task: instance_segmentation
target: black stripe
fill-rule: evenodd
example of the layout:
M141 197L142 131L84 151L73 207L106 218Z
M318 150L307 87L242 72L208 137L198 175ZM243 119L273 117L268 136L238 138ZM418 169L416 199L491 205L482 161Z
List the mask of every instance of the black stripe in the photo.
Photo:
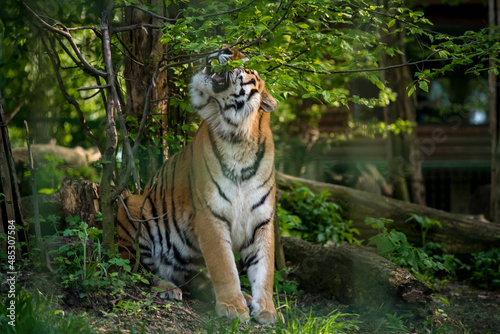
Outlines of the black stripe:
M246 102L247 101L236 101L236 110L239 110L244 107L244 106Z
M172 175L171 198L172 222L177 233L177 234L183 243L186 241L182 240L182 235L179 227L177 222L175 201L174 203L175 195L174 193L175 189L175 180L176 166L178 158L178 155L174 155L174 156L173 160L172 165L173 163L172 170L173 168Z
M254 163L250 166L246 167L241 170L241 176L242 182L251 178L256 174L262 160L265 154L265 152L266 146L265 148L266 139L264 139L264 142L260 145L255 157Z
M204 156L204 161L206 169L208 172L209 176L211 180L215 185L218 191L220 196L225 200L231 204L231 202L227 197L220 187L220 186L213 177L205 157Z
M215 141L212 133L209 128L208 132L210 143L211 141L212 150L214 154L220 165L221 170L224 176L230 180L234 183L238 182L237 181L237 177L231 171L223 161L222 157Z
M253 253L255 254L252 254L244 260L245 265L247 268L247 269L252 266L257 264L259 261L259 259L257 259L257 253Z
M188 235L187 235L186 231L183 231L182 233L186 244L190 249L197 251L199 251L200 250L196 247L195 246Z
M174 259L180 266L184 267L189 263L189 259L184 258L181 254L181 253L175 244L172 246L173 250Z
M191 176L193 174L189 173L188 176L188 187L190 195L190 197L192 200L192 205L193 211L192 215L195 216L196 214L197 209L196 206L194 199L194 196L195 194L193 190L193 182Z
M224 222L228 225L229 230L231 230L231 224L229 220L225 217L220 214L217 213L211 208L206 200L204 198L206 206L214 217Z
M152 234L151 233L150 226L149 222L152 220L146 220L148 221L141 222L142 226L145 227L149 237L149 239L153 245L154 247L154 239ZM148 197L147 200L150 204L152 209L152 217L153 217L157 217L157 214L156 209L152 202L150 197ZM141 215L140 219L143 220L144 220L151 217L144 217L144 215ZM153 246L153 250L154 252L154 248Z
M152 255L151 252L147 250L143 250L141 249L140 253L142 257L150 257L151 259Z
M132 242L134 241L134 237L132 237L132 236L128 230L118 219L117 221L117 225L119 225L124 232L125 232ZM128 218L127 219L128 221Z
M256 234L258 230L269 223L274 215L274 210L273 213L272 212L271 217L263 221L256 226L253 231L252 236L249 240L246 241L244 245L241 249L241 251L247 248L253 244L254 243Z
M224 118L222 119L230 125L234 127L238 127L238 124L235 123L224 114L222 107L218 100L211 98L213 100L217 103L218 107L219 114Z
M253 77L251 80L245 83L244 82L240 85L243 85L241 86L251 84L256 85L256 81Z
M258 202L253 205L251 209L252 211L256 209L260 206L264 204L265 201L273 189L274 188L274 184L273 184L266 194L263 196L262 197Z
M141 252L144 251L151 251L150 246L150 244L143 243L139 242L139 248Z
M245 95L245 91L242 87L240 91L238 94L232 94L230 95L237 98L238 97L240 97Z
M237 111L244 107L244 106L246 102L244 101L238 101L238 100L231 104L226 104L223 110L225 111L233 108ZM231 122L231 124L236 125L236 123Z
M165 241L167 249L162 251L162 255L166 251L167 253L171 246L170 239L170 229L168 223L168 206L166 202L166 194L168 186L168 173L171 164L168 160L164 165L161 176L161 180L160 178L157 182L161 182L161 193L156 198L161 199L162 205L162 215L165 215L160 219L162 219L162 223L165 228L165 235L162 235L160 228L160 234ZM163 250L163 241L161 244Z
M254 94L258 93L258 90L256 89L252 89L249 94L247 98L247 100L251 100L250 99Z
M258 123L258 131L259 135L258 142L260 145L262 133L261 129L262 127L262 120L263 118L265 113L261 112L260 115Z
M187 269L185 266L181 265L174 259L170 256L162 256L162 264L169 266L171 266L174 270L183 272L187 270ZM173 278L173 275L171 275L170 278ZM172 261L173 259L175 261Z
M166 201L166 196L163 196L163 214L165 215L162 219L163 224L165 227L165 238L166 248L167 246L166 252L168 252L169 251L171 247L170 238L170 228L168 220L168 212L167 214L168 207Z
M152 251L153 254L156 253L156 240L159 239L157 235L157 234L161 234L157 231L157 233L152 233L152 229L155 228L159 231L158 224L158 220L156 219L152 219L142 223L142 224L146 229L150 238ZM152 217L158 217L158 214L155 206L152 202L150 198L146 199L149 200L152 210ZM144 219L144 216L142 216L141 219ZM161 248L160 250L161 253ZM160 246L161 247L161 243Z
M260 188L266 185L269 180L274 176L274 165L273 168L272 167L270 175L266 178L258 188Z

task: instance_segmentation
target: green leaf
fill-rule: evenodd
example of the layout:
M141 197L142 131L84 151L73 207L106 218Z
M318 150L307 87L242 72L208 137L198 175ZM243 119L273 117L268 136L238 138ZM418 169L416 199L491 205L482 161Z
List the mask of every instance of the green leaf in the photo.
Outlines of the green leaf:
M415 89L416 86L414 85L409 89L408 93L408 97L410 97L413 93Z
M425 81L419 81L419 88L426 92L428 92L428 83Z

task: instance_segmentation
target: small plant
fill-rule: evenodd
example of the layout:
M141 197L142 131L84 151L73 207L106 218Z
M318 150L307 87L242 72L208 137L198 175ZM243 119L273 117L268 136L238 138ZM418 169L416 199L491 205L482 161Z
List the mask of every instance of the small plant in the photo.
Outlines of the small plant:
M307 313L303 312L297 305L292 305L285 299L285 304L281 305L279 300L277 304L277 310L283 314L283 320L279 317L278 323L273 332L278 333L308 333L340 334L356 332L360 328L356 325L360 322L357 319L358 315L353 314L342 313L335 309L326 316L321 316L317 317L312 315L312 310Z
M426 246L426 235L429 229L433 227L437 227L442 228L442 224L437 220L431 219L427 217L422 217L418 215L412 213L410 218L406 220L406 222L415 221L419 224L421 228L422 242L422 246Z
M344 241L351 243L360 243L353 235L359 235L359 231L352 227L352 221L345 221L341 215L342 211L341 207L329 200L330 194L326 189L317 195L308 188L303 186L299 183L295 183L298 187L293 189L289 194L283 194L281 200L281 205L278 206L278 214L280 226L284 235L290 235L297 236L305 240L316 243L325 243L329 241L339 244Z
M481 288L496 289L500 288L500 249L497 248L484 252L475 253L471 254L472 258L472 262L470 269L472 272L471 281L479 287Z
M56 255L55 261L58 265L56 272L61 279L63 286L68 287L80 287L84 290L93 290L105 288L111 288L111 295L124 295L123 289L127 284L131 284L135 285L139 283L148 284L154 275L148 272L134 273L131 268L127 259L123 259L118 255L110 253L101 247L101 243L102 231L94 227L90 227L85 223L80 221L80 217L68 217L67 220L69 226L61 235L70 238L68 242L55 251L53 251ZM85 292L80 295L85 297Z
M378 219L374 218L366 218L365 223L379 230L380 233L370 238L368 245L375 245L380 252L382 256L413 273L416 277L423 280L427 280L438 271L447 269L442 263L437 261L423 250L413 246L408 241L405 234L393 229L389 231L386 225L392 223L392 220L383 218Z
M380 323L378 327L375 331L375 333L379 333L380 330L383 329L390 331L390 333L400 333L402 334L411 333L411 330L404 323L404 318L409 318L413 316L412 314L405 314L401 315L393 314L386 314L386 318Z
M288 273L289 275L290 269L286 267L280 270L275 270L274 279L274 287L278 293L284 293L287 295L291 295L300 296L301 292L298 289L298 282L296 281L287 279Z

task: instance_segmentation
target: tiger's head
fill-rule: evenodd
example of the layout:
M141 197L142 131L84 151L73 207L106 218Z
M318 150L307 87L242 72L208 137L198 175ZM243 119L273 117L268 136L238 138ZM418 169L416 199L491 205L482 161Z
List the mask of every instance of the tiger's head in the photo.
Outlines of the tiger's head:
M235 68L228 72L214 73L209 63L213 59L218 59L220 64L224 64L228 59L239 60L248 58L242 53L234 49L226 50L207 57L207 66L193 77L190 89L192 104L202 119L206 121L213 130L224 136L235 137L244 137L249 135L260 110L267 112L273 111L277 106L276 100L266 91L265 84L256 71L248 69Z

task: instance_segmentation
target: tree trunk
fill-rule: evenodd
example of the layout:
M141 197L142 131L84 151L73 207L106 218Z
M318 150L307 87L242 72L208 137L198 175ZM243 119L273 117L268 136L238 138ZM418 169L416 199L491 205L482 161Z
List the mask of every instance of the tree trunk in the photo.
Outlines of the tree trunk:
M110 27L113 4L113 1L109 0L106 7L103 11L100 26L103 37L102 42L103 56L106 66L106 82L108 86L107 90L106 111L106 124L105 131L106 137L105 146L102 159L103 163L101 185L100 190L101 206L103 222L103 242L102 244L104 249L115 251L114 226L116 211L114 207L115 200L112 190L112 185L114 173L116 169L116 157L118 142L118 137L116 125L116 117L118 108L120 108L115 81L115 69L112 62L111 43Z
M430 306L432 304L430 296L432 290L416 279L409 273L391 262L360 246L344 244L338 247L332 246L327 247L306 242L298 238L288 237L281 237L287 261L292 269L291 276L298 281L301 287L309 291L315 291L328 294L332 294L342 302L364 307L381 308L386 312L391 312L387 309L402 308L420 308L424 305Z
M389 132L388 141L387 156L389 168L389 178L394 188L394 194L396 198L422 205L426 205L425 190L421 167L421 156L418 147L415 132L407 132L403 131L397 134ZM409 67L401 67L381 72L382 79L397 95L396 100L385 107L384 112L385 122L388 124L394 124L399 120L408 121L412 124L416 124L416 115L415 102L408 96L406 88L412 83L411 73ZM386 34L383 41L389 46L397 46L401 50L403 54L395 53L392 57L384 52L381 62L382 67L406 63L405 49L404 42L405 34L403 30L399 35L394 35ZM402 28L398 22L392 29L398 28Z
M442 223L442 228L433 227L427 232L426 241L431 241L439 243L452 253L466 253L484 251L496 247L500 247L500 225L476 220L464 215L453 214L439 210L365 192L345 187L302 179L281 174L277 174L276 180L278 189L282 191L288 191L297 186L292 182L297 181L308 187L314 192L318 193L326 189L331 193L330 199L342 207L344 219L353 220L353 226L360 231L362 240L377 235L378 231L365 224L365 219L369 217L394 219L394 223L390 227L405 233L409 241L417 245L421 245L422 239L420 227L415 221L405 222L413 214L438 220Z
M0 233L11 236L10 232L14 226L24 227L23 216L21 210L21 200L18 187L17 176L11 150L10 140L8 132L6 119L3 107L3 100L0 94L0 192L3 196L0 195ZM26 241L22 233L15 233L15 241ZM17 246L15 250L17 260L21 258L21 254ZM0 244L0 250L7 252L7 244ZM14 269L9 271L15 271Z
M493 73L489 73L489 95L490 128L492 139L492 156L491 179L492 186L491 189L491 200L490 207L491 212L490 216L493 222L500 223L500 112L499 108L500 104L500 99L499 82L497 76ZM500 2L497 0L488 0L489 10L489 25L491 26L500 25ZM490 65L495 66L495 62L492 61Z
M160 30L148 27L138 27L124 35L125 45L131 45L131 57L126 58L124 75L126 79L128 115L132 115L140 122L144 112L149 115L153 109L158 114L162 115L161 125L152 138L147 136L143 139L146 149L139 152L140 178L146 182L158 168L164 157L169 156L167 151L158 154L158 145L153 142L166 134L168 127L167 109L169 92L168 91L168 80L166 71L159 71L154 83L154 74L166 51L166 46L160 40L162 34ZM132 7L125 7L125 25L151 24L159 27L163 22L157 18L153 17L145 12ZM166 16L163 0L147 0L146 5L162 16Z
M60 196L64 217L73 216L81 216L81 221L87 223L89 227L95 227L102 229L102 224L96 225L96 215L100 210L99 198L98 194L99 188L97 184L83 179L77 179L67 178L61 183Z

